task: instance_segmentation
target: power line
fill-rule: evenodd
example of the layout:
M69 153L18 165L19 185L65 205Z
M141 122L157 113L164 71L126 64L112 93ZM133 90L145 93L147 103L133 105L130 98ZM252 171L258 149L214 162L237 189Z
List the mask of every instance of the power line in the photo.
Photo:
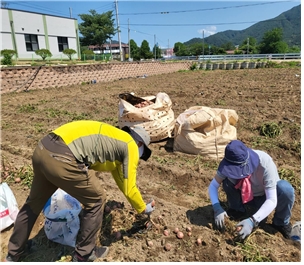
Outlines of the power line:
M11 4L23 6L32 8L37 10L41 10L45 12L46 11L50 13L63 15L68 17L70 15L66 14L68 13L68 11L65 13L61 12L57 10L56 11L52 11L52 9L47 8L39 6L35 4L36 5L31 5L25 4L22 2L9 2L9 4ZM29 12L31 11L25 10L23 10ZM27 3L29 2L24 2ZM33 10L32 12L34 12Z
M263 21L253 21L239 22L235 22L211 23L205 23L187 24L131 24L129 25L136 26L170 26L168 27L175 26L208 26L212 25L214 26L223 25L240 24L249 24L261 22L267 22L267 20ZM280 19L274 20L276 19L271 19L271 22L276 21L285 21L285 19ZM121 24L124 25L126 24Z
M120 13L120 15L139 15L156 14L167 14L178 13L195 12L206 11L210 11L224 9L240 8L244 7L257 6L261 5L274 4L288 2L294 2L290 0L288 1L281 1L267 2L251 4L241 5L231 6L212 8L201 9L189 10L169 11L148 12L134 13Z
M109 3L111 4L108 4L94 8L95 11L100 10L102 10L104 12L110 11L114 11L115 7L113 3Z
M8 2L9 4L18 6L19 5L21 9L31 8L34 10L40 10L44 12L49 12L47 13L51 14L69 17L70 15L69 11L68 11L65 13L61 12L61 11L45 7L37 5L35 1L35 3L34 5L28 4L30 2L17 1L19 2ZM95 8L91 8L97 11L103 9L104 12L111 11L115 10L114 9L113 4L109 4L101 6L100 6L94 9ZM36 12L34 11L22 10L24 11L31 12ZM108 9L104 9L104 8L109 7ZM22 7L26 7L27 8L22 8Z
M151 34L139 31L134 29L129 29L136 33L139 33L147 35L154 36L154 34ZM122 28L127 29L129 28L124 27L120 27Z

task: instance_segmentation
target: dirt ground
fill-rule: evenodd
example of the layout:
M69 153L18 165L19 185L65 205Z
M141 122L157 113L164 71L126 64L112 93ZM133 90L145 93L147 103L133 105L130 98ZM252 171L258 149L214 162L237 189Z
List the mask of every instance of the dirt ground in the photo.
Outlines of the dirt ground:
M120 80L108 83L91 84L7 94L1 96L1 117L2 181L7 181L21 207L29 193L28 178L23 176L21 183L15 183L16 172L30 172L32 153L39 140L50 131L67 122L80 118L98 120L117 126L118 114L118 94L125 92L133 92L139 97L155 95L159 92L167 92L173 103L172 108L176 117L190 107L198 105L217 108L234 109L238 113L237 137L250 147L268 152L276 163L281 176L290 180L296 191L296 201L292 211L291 223L301 220L301 67L206 71L202 70L177 72L170 74ZM215 173L219 161L208 160L201 156L173 152L174 138L150 144L153 154L148 161L140 161L138 172L137 183L145 202L154 197L156 204L155 210L151 216L153 224L146 229L147 218L136 214L108 173L99 174L101 184L106 191L110 212L105 212L103 226L99 235L97 244L110 246L108 257L97 261L142 262L152 261L157 262L191 262L195 261L212 262L268 261L279 262L301 262L301 248L300 243L285 239L270 225L272 216L268 217L266 225L256 230L242 244L234 240L234 226L236 222L227 220L227 229L223 234L213 229L213 212L207 189ZM69 261L73 248L65 246L49 241L44 232L44 217L42 213L38 219L30 237L34 243L31 253L22 261L37 262ZM261 125L271 122L277 124L283 132L276 138L267 137L260 134ZM8 242L13 226L1 232L1 261L6 256ZM220 189L220 199L223 207L227 209L226 197ZM173 232L176 227L184 233L184 237L179 240ZM166 228L171 232L167 237L163 233ZM164 250L167 243L171 244L171 250ZM202 240L202 244L197 244L198 237ZM186 230L191 227L191 234ZM117 207L120 202L122 207Z

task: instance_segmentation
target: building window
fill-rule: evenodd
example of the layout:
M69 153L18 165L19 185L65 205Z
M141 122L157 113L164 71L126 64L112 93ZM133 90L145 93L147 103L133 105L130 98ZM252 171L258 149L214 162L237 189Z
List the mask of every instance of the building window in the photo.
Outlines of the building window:
M26 48L27 51L35 51L39 49L38 42L38 40L37 35L27 34L23 35L25 36L25 40Z
M59 52L61 52L65 49L66 49L70 48L68 46L68 38L66 37L58 37L58 44Z

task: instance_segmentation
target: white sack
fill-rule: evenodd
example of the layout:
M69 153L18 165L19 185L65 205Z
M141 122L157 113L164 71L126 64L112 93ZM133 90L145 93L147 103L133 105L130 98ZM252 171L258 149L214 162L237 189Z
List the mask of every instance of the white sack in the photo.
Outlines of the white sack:
M238 120L238 116L235 110L227 109L212 108L201 106L195 106L188 109L177 117L174 132L174 143L173 150L191 154L198 154L204 156L205 158L218 160L223 158L226 145L232 140L237 139L237 131L235 126Z
M8 185L5 182L0 184L0 232L14 223L19 212L19 210L17 202L15 197L12 191Z
M167 138L172 137L172 133L174 129L175 123L174 113L172 109L172 101L166 93L159 92L156 96L141 97L143 98L134 97L130 94L121 94L119 100L119 109L118 126L121 128L125 126L130 126L139 125L145 129L149 134L152 142L156 142ZM150 105L138 108L135 103L141 100L144 101L146 100L150 102ZM134 99L134 102L131 101Z

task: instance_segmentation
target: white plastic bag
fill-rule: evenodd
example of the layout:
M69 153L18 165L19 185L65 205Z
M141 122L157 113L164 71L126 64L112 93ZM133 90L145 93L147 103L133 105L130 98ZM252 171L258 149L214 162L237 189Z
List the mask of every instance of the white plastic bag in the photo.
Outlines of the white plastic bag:
M18 215L19 211L18 205L15 197L12 191L7 184L8 183L1 183L0 186L0 225L1 231L8 227L15 222L17 215Z
M79 214L82 208L80 202L59 188L51 197L45 206L43 212L46 218L44 228L47 238L52 241L68 246L75 247L76 240L77 236L80 226Z

